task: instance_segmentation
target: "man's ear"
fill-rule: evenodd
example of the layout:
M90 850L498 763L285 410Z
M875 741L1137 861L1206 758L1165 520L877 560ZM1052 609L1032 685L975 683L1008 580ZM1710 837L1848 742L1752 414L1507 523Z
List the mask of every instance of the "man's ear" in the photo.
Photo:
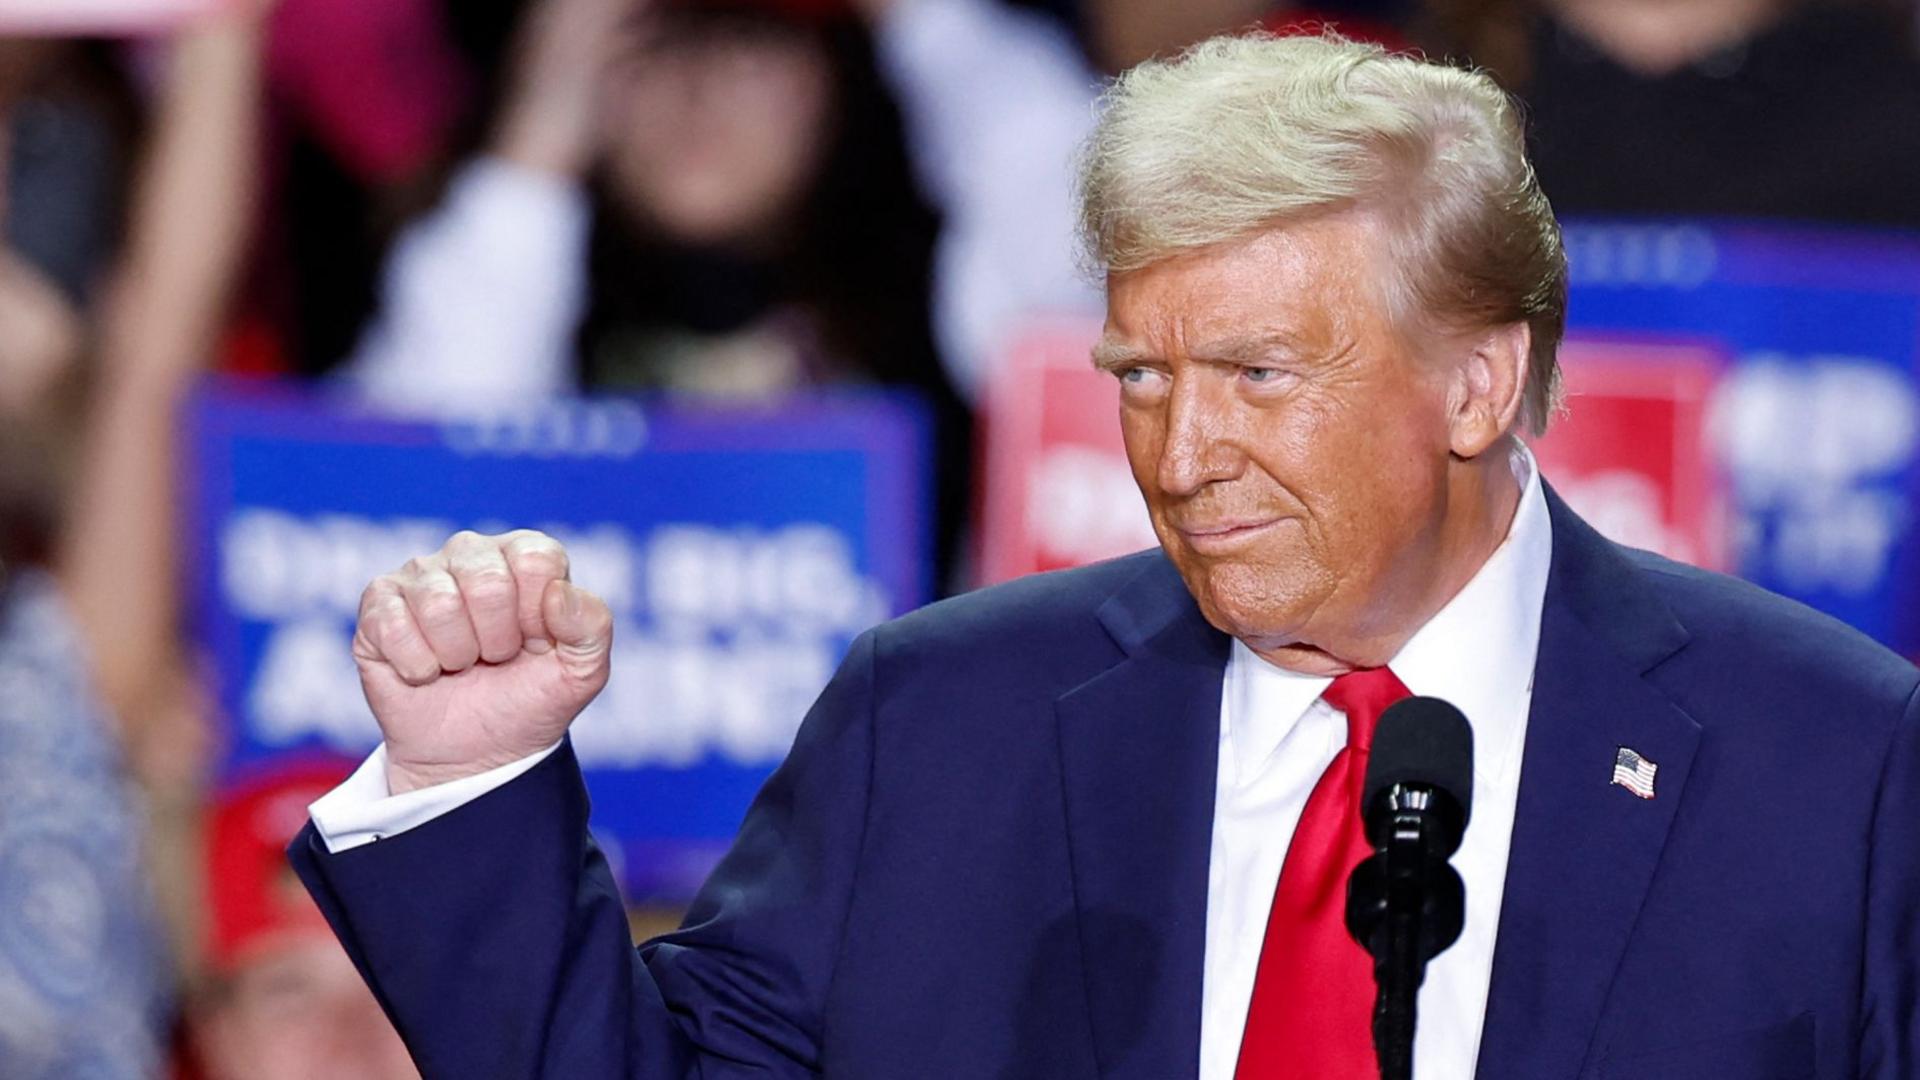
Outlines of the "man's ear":
M1450 401L1450 449L1457 457L1472 459L1485 452L1515 427L1521 409L1526 385L1531 341L1530 327L1523 321L1495 328L1476 340L1470 338L1466 355L1457 362Z

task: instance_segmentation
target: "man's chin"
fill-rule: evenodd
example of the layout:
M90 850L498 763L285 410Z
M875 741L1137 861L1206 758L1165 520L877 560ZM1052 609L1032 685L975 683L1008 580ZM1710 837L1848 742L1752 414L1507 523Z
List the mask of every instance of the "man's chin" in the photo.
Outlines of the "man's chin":
M1320 586L1311 561L1285 553L1265 552L1230 558L1205 558L1185 551L1174 560L1183 580L1211 623L1237 637L1289 637L1299 632L1328 590Z
M1209 623L1223 632L1246 643L1257 650L1283 647L1300 641L1304 621L1297 606L1260 603L1258 599L1241 596L1222 596L1215 592L1203 594L1196 590L1195 594L1199 607Z

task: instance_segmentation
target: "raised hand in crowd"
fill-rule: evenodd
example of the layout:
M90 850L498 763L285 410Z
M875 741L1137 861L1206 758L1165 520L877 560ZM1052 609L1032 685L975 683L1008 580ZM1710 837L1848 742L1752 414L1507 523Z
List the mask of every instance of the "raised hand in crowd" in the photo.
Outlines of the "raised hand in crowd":
M126 247L110 279L100 312L94 389L69 516L57 545L55 571L93 649L98 681L109 704L125 718L137 712L175 658L178 624L174 429L178 404L191 381L209 367L252 219L257 149L261 12L257 5L184 29L169 48L152 131L134 190Z
M196 956L199 913L192 866L211 739L207 700L195 683L200 674L182 648L177 429L185 393L212 362L254 215L263 4L247 4L183 28L167 46L150 135L140 156L125 244L100 300L89 390L74 481L52 551L53 572L91 656L94 685L118 723L127 770L147 795L151 869L182 960Z
M431 413L451 407L484 407L540 400L573 389L572 343L584 301L591 212L583 175L599 153L608 70L645 10L640 0L540 0L527 8L513 44L514 65L488 147L458 170L437 208L409 225L391 248L382 271L379 312L365 330L343 370L367 397L389 408Z
M633 33L647 6L643 0L544 0L530 10L516 43L511 89L494 134L492 150L497 156L525 167L567 177L578 177L591 164L600 142L607 71Z

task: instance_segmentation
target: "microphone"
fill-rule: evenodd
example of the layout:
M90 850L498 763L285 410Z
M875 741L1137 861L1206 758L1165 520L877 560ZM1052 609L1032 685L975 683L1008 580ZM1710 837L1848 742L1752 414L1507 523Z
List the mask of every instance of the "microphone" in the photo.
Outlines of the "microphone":
M1383 1080L1410 1080L1417 991L1429 961L1457 940L1464 922L1464 889L1460 876L1446 861L1458 848L1470 816L1472 784L1472 731L1464 715L1450 703L1431 697L1409 697L1387 708L1381 715L1372 742L1361 805L1366 835L1376 852L1356 867L1349 880L1345 919L1350 932L1374 957L1377 992L1372 1031Z

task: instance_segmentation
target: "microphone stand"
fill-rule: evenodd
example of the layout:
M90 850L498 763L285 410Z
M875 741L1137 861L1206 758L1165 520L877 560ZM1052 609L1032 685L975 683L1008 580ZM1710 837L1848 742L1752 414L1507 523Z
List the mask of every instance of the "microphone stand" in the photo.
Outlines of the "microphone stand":
M1376 995L1372 1031L1381 1080L1411 1080L1417 996L1428 961L1457 938L1463 922L1464 888L1458 873L1447 863L1430 806L1432 792L1396 788L1384 843L1355 870L1350 886L1348 922L1358 940L1367 945L1375 958Z
M1411 1080L1418 988L1423 980L1426 959L1420 947L1426 854L1418 826L1403 813L1394 820L1392 836L1385 847L1386 893L1385 948L1376 960L1376 1002L1372 1030L1382 1080Z
M1472 731L1465 717L1454 707L1436 698L1408 697L1384 709L1375 731L1361 807L1362 825L1374 852L1355 867L1348 880L1345 921L1351 936L1373 956L1376 993L1372 1034L1381 1080L1411 1080L1417 996L1428 962L1458 939L1464 924L1465 889L1459 874L1446 860L1458 849L1468 820L1472 791Z

